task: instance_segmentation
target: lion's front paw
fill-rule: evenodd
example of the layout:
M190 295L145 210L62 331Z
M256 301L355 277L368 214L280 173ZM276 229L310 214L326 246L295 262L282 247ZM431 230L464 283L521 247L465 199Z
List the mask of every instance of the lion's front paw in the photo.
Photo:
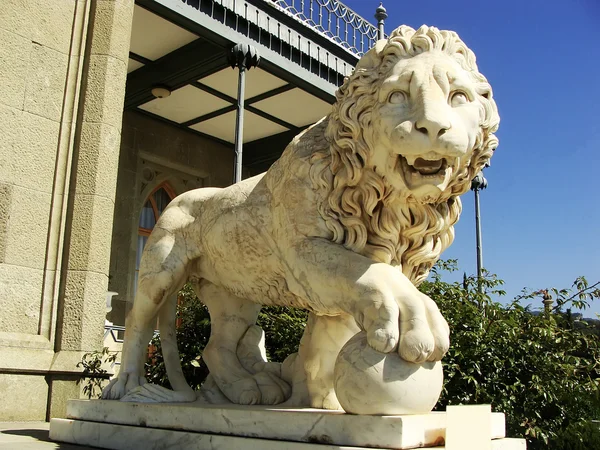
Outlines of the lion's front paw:
M128 402L151 403L171 403L192 402L196 400L196 393L190 389L187 391L174 391L161 386L147 383L133 389L120 399L121 401Z
M314 396L311 400L311 408L334 410L343 410L333 389L330 390L319 395Z
M389 353L395 349L399 341L399 324L398 322L399 312L397 304L392 301L381 304L375 304L363 310L363 314L355 318L360 326L366 331L368 344L374 349L383 353Z
M400 340L398 351L401 357L407 361L417 363L441 360L449 348L449 328L435 303L427 295L421 294L416 298L399 302L400 310Z
M118 376L112 380L110 382L103 390L102 395L102 399L121 399L128 393L134 389L147 383L147 382L144 376L140 376L126 372L120 372Z

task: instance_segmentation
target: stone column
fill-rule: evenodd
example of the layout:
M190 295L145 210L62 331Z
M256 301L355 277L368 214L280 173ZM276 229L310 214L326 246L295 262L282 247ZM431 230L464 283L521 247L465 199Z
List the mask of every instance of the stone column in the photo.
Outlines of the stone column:
M66 217L55 344L56 354L52 370L63 372L75 371L75 364L80 360L82 352L101 349L102 345L106 294L108 282L112 227L120 144L120 138L134 0L91 0L90 12L74 148L70 176ZM75 392L74 381L62 379L50 382L50 415L60 415L61 411L51 405L64 405L63 398Z
M90 12L90 0L56 0L51 2L35 0L2 0L0 10L0 126L3 135L0 141L0 308L0 420L43 420L47 414L48 385L46 377L54 363L55 333L62 250L64 239L68 183L73 150L74 137Z

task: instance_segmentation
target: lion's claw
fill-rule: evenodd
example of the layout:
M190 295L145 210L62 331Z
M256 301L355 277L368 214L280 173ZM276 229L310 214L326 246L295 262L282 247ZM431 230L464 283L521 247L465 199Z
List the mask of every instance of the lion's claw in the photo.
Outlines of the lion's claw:
M291 396L291 387L277 376L269 372L263 371L253 375L253 377L256 381L261 393L261 404L266 405L273 405L281 403Z
M121 372L117 377L110 381L110 383L102 390L102 399L108 399L117 400L122 398L131 391L139 386L142 386L147 383L145 377L126 372Z
M260 395L261 394L253 391L243 391L239 396L239 400L237 403L241 405L252 405L259 404L261 399Z
M121 400L125 402L158 403L170 403L191 402L196 400L196 393L190 390L185 392L171 390L158 385L148 383L138 386L127 393Z
M450 345L448 333L438 333L434 334L435 344L435 348L428 359L428 361L436 361L441 360L448 350Z
M386 328L378 328L373 330L369 330L367 334L367 341L370 346L374 349L380 352L384 353L388 353L392 351L396 346L398 342L398 331L397 326L395 330Z
M316 409L339 410L343 410L340 404L334 391L332 390L323 396L318 396L311 399L311 407Z
M419 293L418 297L402 299L399 303L401 313L400 320L400 327L401 333L398 351L401 357L407 361L417 363L441 360L449 348L449 328L434 301L424 294Z
M402 334L398 351L401 357L407 361L417 363L421 363L429 359L433 352L435 347L433 335L429 330L424 328L420 329L412 329L406 333Z
M399 313L398 306L393 302L385 303L385 302L378 305L373 305L365 310L362 318L363 322L362 325L367 333L367 343L374 349L383 353L389 353L396 347L399 341L399 330L398 321Z

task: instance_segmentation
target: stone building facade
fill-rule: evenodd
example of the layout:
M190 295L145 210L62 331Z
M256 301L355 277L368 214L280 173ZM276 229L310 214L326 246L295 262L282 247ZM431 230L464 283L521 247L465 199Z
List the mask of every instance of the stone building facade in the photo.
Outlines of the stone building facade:
M108 281L111 239L130 35L134 1L60 1L56 2L9 0L0 9L0 123L4 132L0 147L0 300L2 307L0 323L0 420L41 420L63 412L65 399L79 396L79 387L74 382L83 351L98 349L104 333L105 296Z
M1 0L0 15L0 250L0 420L43 420L64 415L66 399L80 397L78 364L84 353L102 348L105 331L107 290L116 292L108 320L122 326L135 289L136 262L140 245L140 218L153 193L163 187L172 197L193 188L208 186L225 187L232 182L234 157L231 125L234 116L235 84L223 85L228 69L227 52L234 42L254 43L263 57L263 65L254 72L247 109L251 137L244 141L245 175L261 172L278 156L292 136L327 112L337 86L354 65L362 51L297 18L304 17L281 1L248 0L252 15L241 11L235 1L219 0ZM174 94L169 101L157 105L151 87L162 86ZM185 40L154 55L166 41L181 34ZM147 50L150 40L161 33L155 46ZM201 96L190 106L189 94ZM290 112L289 103L297 105L295 116ZM366 46L374 41L371 28ZM135 48L150 52L142 57ZM187 118L177 118L181 113L192 114ZM205 108L194 114L196 106Z

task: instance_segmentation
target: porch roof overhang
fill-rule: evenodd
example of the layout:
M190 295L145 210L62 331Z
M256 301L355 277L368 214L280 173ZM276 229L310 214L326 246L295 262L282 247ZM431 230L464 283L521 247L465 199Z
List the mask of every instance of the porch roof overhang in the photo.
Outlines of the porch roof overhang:
M131 41L125 104L126 109L140 112L232 147L234 139L238 71L228 66L227 53L238 41L254 45L261 55L260 67L247 72L246 82L244 142L245 148L244 165L254 166L258 170L266 169L294 134L327 114L335 98L335 91L345 76L351 73L361 53L373 45L372 30L354 39L352 50L347 49L348 43L331 39L314 26L309 26L280 5L281 1L253 0L136 0ZM167 98L157 98L151 93L154 87L163 87L172 93ZM261 152L262 144L277 144L278 149L272 154Z

